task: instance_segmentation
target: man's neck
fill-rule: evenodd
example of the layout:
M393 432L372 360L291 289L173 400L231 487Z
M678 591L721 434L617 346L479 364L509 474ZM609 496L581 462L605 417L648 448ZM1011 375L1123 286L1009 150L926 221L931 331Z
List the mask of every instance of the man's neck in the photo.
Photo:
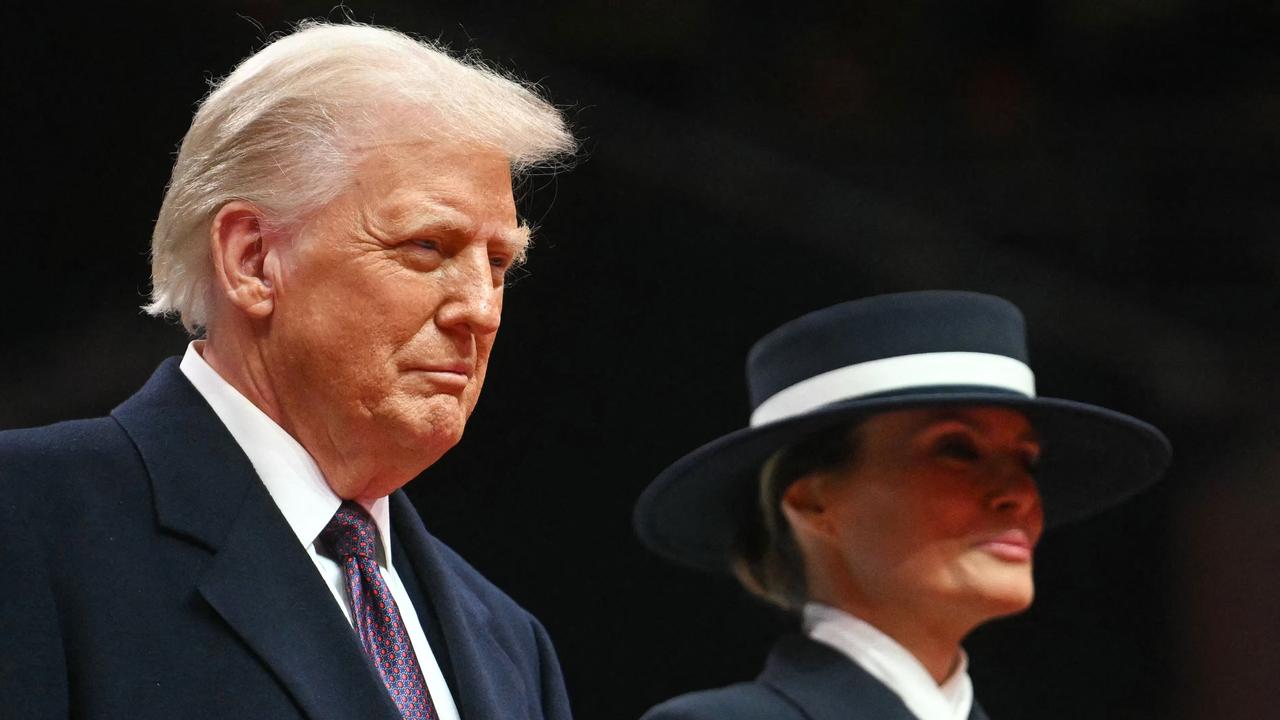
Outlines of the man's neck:
M281 410L262 359L252 348L228 347L229 341L220 335L218 343L202 340L194 341L194 347L201 357L216 373L273 421L297 440L298 436ZM236 362L229 362L230 357L238 358Z
M293 422L267 368L268 364L256 347L235 342L234 335L220 334L217 340L197 340L194 346L202 358L218 375L292 437L312 456L332 490L343 499L370 500L384 496L413 477L417 473L401 473L405 478L388 476L389 463L378 467L369 466L368 459L373 456L350 447L340 447L326 434L307 433L307 428Z

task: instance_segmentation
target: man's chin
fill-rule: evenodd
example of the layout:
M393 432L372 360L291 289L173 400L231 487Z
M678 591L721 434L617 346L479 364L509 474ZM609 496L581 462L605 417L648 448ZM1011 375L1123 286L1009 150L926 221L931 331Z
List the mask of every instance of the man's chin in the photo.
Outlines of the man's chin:
M393 464L406 471L413 470L415 475L434 463L461 439L466 422L466 415L459 399L451 396L432 396L425 398L414 398L409 402L385 403L374 412L365 448L381 458L384 464Z
M438 407L436 411L424 416L403 418L397 429L398 445L402 448L411 452L420 452L429 462L433 462L459 442L463 434L466 418L459 408L454 408L452 412L439 412Z

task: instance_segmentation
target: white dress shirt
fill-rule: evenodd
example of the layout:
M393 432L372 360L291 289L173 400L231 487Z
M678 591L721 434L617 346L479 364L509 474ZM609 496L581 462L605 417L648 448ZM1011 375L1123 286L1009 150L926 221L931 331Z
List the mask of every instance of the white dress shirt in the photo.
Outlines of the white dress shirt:
M809 637L844 654L902 698L909 710L920 720L967 720L973 703L973 689L967 670L967 658L962 649L956 669L940 686L921 663L906 649L887 635L866 622L835 608L810 601L803 609L804 630Z
M354 622L344 570L336 561L317 552L315 541L340 507L342 500L332 491L315 461L297 441L225 380L203 360L198 347L202 341L190 343L179 368L204 398L247 456L268 491L331 591L337 604L354 627ZM370 502L359 502L374 520L380 540L379 567L399 610L440 720L460 720L456 706L409 597L392 563L390 539L389 499L382 497Z

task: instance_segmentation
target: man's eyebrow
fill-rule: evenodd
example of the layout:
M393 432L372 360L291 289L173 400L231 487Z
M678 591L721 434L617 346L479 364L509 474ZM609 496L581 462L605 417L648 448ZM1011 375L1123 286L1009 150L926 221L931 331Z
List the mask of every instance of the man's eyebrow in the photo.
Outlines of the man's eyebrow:
M503 240L511 247L515 258L520 261L524 260L532 239L532 230L528 225L521 223L516 227L503 232Z
M466 231L471 229L472 224L464 213L446 205L428 202L419 204L404 214L403 222L408 230L414 233L423 233L435 231ZM515 257L522 260L530 244L533 232L527 224L521 223L515 227L501 232L501 240L511 248Z

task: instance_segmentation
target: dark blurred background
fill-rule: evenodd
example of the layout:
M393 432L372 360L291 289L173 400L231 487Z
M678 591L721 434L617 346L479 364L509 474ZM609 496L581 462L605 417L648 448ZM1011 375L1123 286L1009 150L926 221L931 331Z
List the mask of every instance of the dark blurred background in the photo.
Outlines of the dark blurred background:
M471 49L545 87L586 141L578 169L523 185L523 210L541 229L527 274L512 287L487 389L462 444L409 488L430 527L545 622L556 640L579 718L632 718L669 695L751 677L786 621L747 599L729 580L678 570L645 553L630 532L630 507L643 486L672 459L747 420L742 363L750 343L783 320L834 302L880 292L939 287L994 291L1024 308L1041 393L1094 402L1135 414L1164 427L1175 445L1175 463L1165 483L1106 515L1047 536L1038 554L1039 598L1030 613L982 628L968 643L978 695L994 718L1257 718L1280 703L1280 432L1277 313L1280 309L1280 8L1274 3L1131 0L846 2L831 10L791 2L760 10L703 0L484 4L469 2L285 2L260 1L91 6L54 1L6 8L3 283L0 287L0 428L106 413L187 341L179 327L143 317L149 236L176 148L206 85L295 19L351 17L442 40L458 52Z

